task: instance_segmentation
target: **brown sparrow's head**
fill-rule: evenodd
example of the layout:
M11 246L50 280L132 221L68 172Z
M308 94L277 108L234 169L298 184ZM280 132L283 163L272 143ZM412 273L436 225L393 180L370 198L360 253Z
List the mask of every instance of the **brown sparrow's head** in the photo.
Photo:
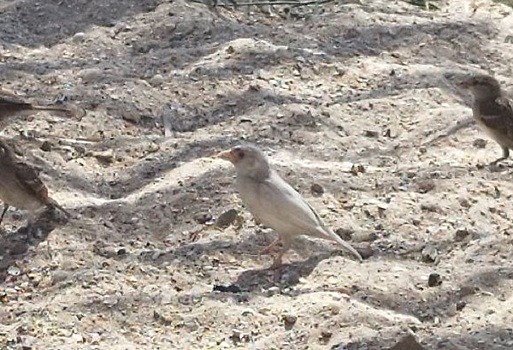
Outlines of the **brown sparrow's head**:
M238 174L258 178L264 177L268 176L270 169L269 162L263 152L256 147L251 145L241 145L233 147L229 150L224 151L217 154L217 157L231 162L235 167Z
M472 92L472 93L476 99L491 98L497 97L501 95L501 90L499 82L493 77L488 75L481 74L477 74L469 77L457 83L457 85Z

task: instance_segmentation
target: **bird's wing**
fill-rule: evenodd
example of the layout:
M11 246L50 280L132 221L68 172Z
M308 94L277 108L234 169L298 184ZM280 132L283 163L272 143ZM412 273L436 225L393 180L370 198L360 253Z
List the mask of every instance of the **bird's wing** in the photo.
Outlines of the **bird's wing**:
M270 226L287 227L289 232L283 233L296 234L309 234L317 237L329 239L329 231L325 227L316 211L304 200L302 196L287 183L276 174L272 174L270 178L263 182L259 186L257 195L260 209L255 215L261 219L263 223Z
M492 103L482 107L479 111L479 118L483 124L490 128L494 130L500 131L506 134L513 139L513 107L511 102L508 98L500 97L495 99Z

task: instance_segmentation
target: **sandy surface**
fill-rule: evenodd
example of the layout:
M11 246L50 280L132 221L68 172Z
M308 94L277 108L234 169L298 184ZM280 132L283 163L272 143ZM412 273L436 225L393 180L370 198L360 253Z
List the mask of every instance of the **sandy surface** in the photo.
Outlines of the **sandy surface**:
M64 98L88 110L81 122L44 113L11 123L3 134L18 141L28 160L39 167L53 197L75 215L68 224L45 224L36 232L26 233L26 217L16 210L8 211L0 243L0 349L317 349L374 350L390 348L402 334L413 333L426 349L499 350L513 349L511 302L513 297L512 235L513 191L511 161L495 172L484 165L501 156L500 148L474 126L431 142L438 135L471 115L468 96L442 78L445 71L485 71L493 73L508 89L512 84L513 9L488 1L435 1L440 10L430 11L398 1L327 4L317 10L291 8L288 19L284 7L211 11L207 6L182 1L118 0L42 1L0 1L0 70L3 88L43 102ZM360 264L327 241L301 239L286 256L287 265L276 271L268 270L273 258L256 254L274 239L274 232L257 226L235 192L233 167L211 155L243 140L258 144L267 152L281 174L317 208L327 223L371 256ZM236 209L240 219L223 230L212 224L227 210ZM311 191L313 184L323 187L323 196Z

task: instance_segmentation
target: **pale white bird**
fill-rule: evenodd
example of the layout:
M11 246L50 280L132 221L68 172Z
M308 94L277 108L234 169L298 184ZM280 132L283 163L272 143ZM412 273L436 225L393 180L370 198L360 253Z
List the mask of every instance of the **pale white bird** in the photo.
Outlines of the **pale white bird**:
M281 266L283 256L291 247L292 241L301 234L334 241L350 252L362 262L362 257L355 249L324 224L316 211L304 200L302 196L280 177L276 171L272 169L265 155L257 147L250 145L241 145L219 153L218 157L229 161L234 165L237 173L236 186L244 203L257 221L270 228L274 229L279 235L278 239L260 252L262 254L270 252L281 240L283 247L276 257L271 267L275 268Z

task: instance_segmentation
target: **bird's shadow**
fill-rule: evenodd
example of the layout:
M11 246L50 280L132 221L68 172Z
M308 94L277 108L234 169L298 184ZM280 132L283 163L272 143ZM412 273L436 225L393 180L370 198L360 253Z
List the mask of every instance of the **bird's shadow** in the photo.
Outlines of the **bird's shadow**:
M305 278L310 275L321 261L328 259L335 255L344 255L339 251L333 251L319 254L312 256L305 260L292 262L284 264L277 268L267 268L246 270L239 274L234 284L242 290L246 292L250 292L262 290L268 290L272 287L277 287L280 289L291 287L299 283L301 278Z
M67 220L56 215L55 209L50 209L45 211L33 221L29 221L23 226L10 232L3 229L0 235L0 284L7 279L9 267L16 265L16 261L21 260L29 251L30 247L37 247L41 242L45 241L51 232L62 224Z

